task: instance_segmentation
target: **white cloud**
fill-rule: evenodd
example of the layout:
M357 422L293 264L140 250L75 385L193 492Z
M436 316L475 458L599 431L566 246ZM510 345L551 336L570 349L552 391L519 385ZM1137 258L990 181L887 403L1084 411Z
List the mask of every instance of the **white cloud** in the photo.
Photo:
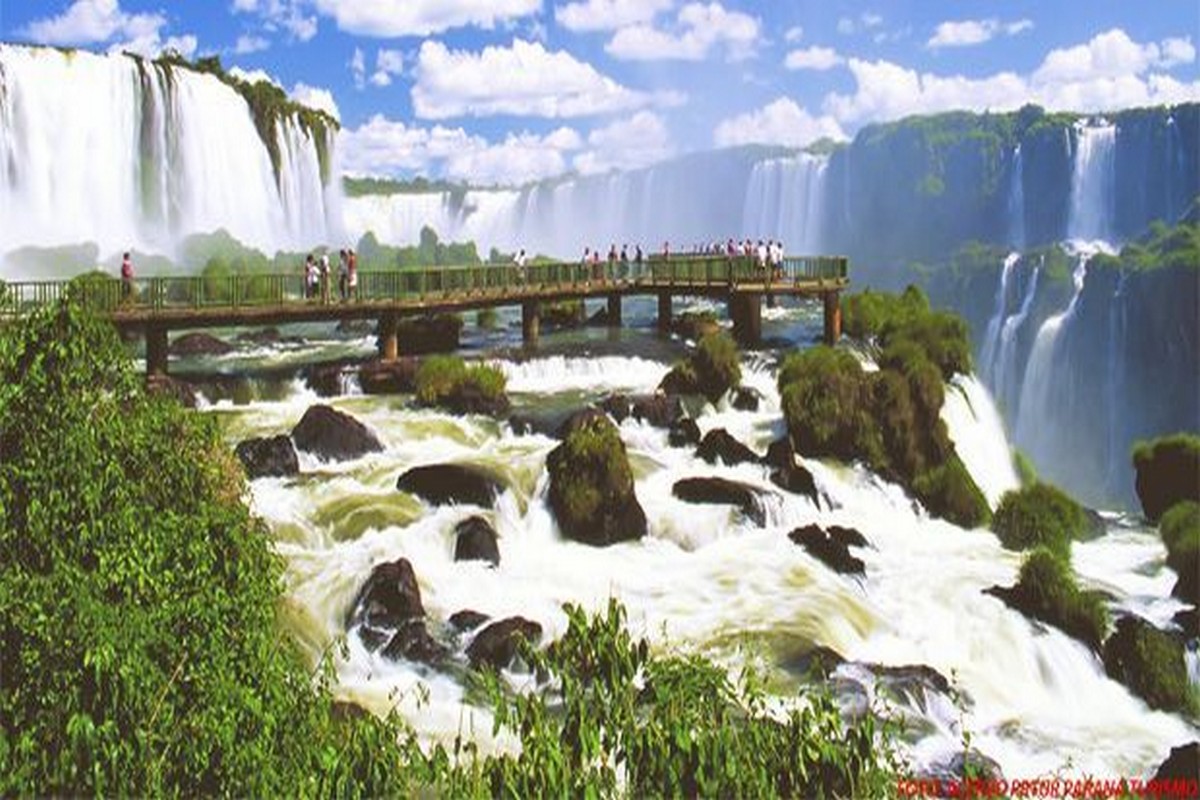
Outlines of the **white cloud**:
M262 82L269 83L282 88L278 81L265 71L261 69L245 70L237 66L234 66L228 69L228 74L233 77L251 84Z
M387 49L382 48L377 52L376 65L376 70L371 77L372 84L382 87L389 86L392 82L392 77L401 75L403 70L404 56L401 50Z
M827 70L842 63L845 60L830 48L814 46L807 48L790 51L785 58L785 67L790 70L799 70L803 69L816 70Z
M670 156L674 151L669 132L661 116L648 111L640 111L628 119L619 120L590 133L588 137L589 150L576 156L573 162L575 169L584 174L639 168L662 160Z
M366 75L365 56L361 48L356 47L348 64L350 68L356 88L360 90L365 89Z
M1189 36L1185 38L1167 38L1161 44L1161 55L1159 64L1162 68L1167 69L1180 65L1194 63L1196 56L1196 51Z
M802 147L824 137L842 140L848 138L838 122L828 116L814 117L790 98L780 97L761 109L723 120L715 129L714 140L717 146L722 147L750 144L765 144Z
M242 35L237 38L234 49L235 54L250 54L266 50L270 47L270 42L262 36Z
M669 9L673 5L673 0L585 0L581 2L573 2L555 8L555 20L562 27L577 32L615 30L637 24L650 23L659 12Z
M1051 51L1033 75L1033 82L1042 85L1140 74L1152 68L1169 68L1180 63L1190 63L1196 56L1189 39L1167 39L1160 45L1152 42L1144 44L1135 43L1122 29L1115 28L1094 37L1086 44Z
M152 36L157 38L159 30L166 25L166 18L161 14L129 14L121 11L118 0L76 0L59 16L32 21L22 32L39 43L55 45L71 45L104 43L120 37L136 40Z
M478 53L450 50L441 42L425 40L418 53L412 97L414 112L419 118L440 119L466 115L479 116L506 114L563 118L641 108L658 98L625 87L565 51L549 51L540 43L514 39L510 47L490 46Z
M262 20L264 29L272 33L282 30L295 40L306 42L312 39L318 31L317 17L307 12L308 0L234 0L233 7L234 12L257 14Z
M388 38L404 36L427 36L458 27L473 26L490 29L502 23L540 12L542 0L352 0L314 0L318 11L333 18L341 31L366 36Z
M927 47L935 49L943 47L958 47L971 46L987 42L999 34L1015 35L1031 28L1033 24L1029 19L1023 19L1006 23L994 18L976 20L946 21L939 24L936 28L934 34L927 42Z
M794 43L802 39L804 32L802 26L794 26L787 30L784 37L786 42L790 43Z
M690 3L681 8L674 26L668 31L646 24L639 24L619 29L606 46L606 51L614 57L627 60L702 60L715 48L723 46L730 61L752 57L760 40L761 26L757 18L735 11L729 11L716 1L708 3Z
M340 111L330 90L322 88L310 86L302 82L297 82L289 94L294 101L310 108L326 112L336 120L341 121Z
M508 134L503 142L460 150L446 160L445 175L478 184L517 185L559 175L566 171L567 165L565 153L583 145L579 134L570 128L562 127L542 137L529 133Z

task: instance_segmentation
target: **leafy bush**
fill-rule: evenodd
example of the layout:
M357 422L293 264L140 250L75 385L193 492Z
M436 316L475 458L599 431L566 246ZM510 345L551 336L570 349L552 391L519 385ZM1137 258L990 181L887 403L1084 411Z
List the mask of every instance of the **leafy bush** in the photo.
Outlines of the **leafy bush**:
M1021 487L1026 488L1035 484L1038 480L1037 471L1031 460L1021 451L1014 448L1012 452L1013 466L1020 482Z
M965 528L972 528L986 525L991 517L990 510L986 499L957 454L952 454L945 462L916 476L913 482L913 491L929 512Z
M547 468L550 480L548 501L565 537L591 544L602 545L639 538L646 533L646 517L636 498L633 476L625 447L615 426L607 416L601 413L582 412L568 421L568 429L561 443L547 456Z
M1200 500L1200 435L1180 433L1175 435L1137 443L1133 450L1133 460L1136 473L1135 486L1146 517L1149 521L1156 523L1165 511L1178 502L1188 500Z
M1017 584L1014 590L1020 598L1020 607L1027 613L1052 625L1098 649L1102 641L1107 624L1107 613L1102 601L1095 595L1080 591L1068 564L1051 550L1039 546L1030 553L1020 570Z
M499 324L499 320L498 313L495 308L481 308L476 314L476 326L485 330L493 330L497 328Z
M1177 597L1200 606L1200 504L1193 501L1184 501L1173 506L1162 516L1159 527L1161 536L1168 553L1166 564L1180 576L1172 593Z
M1192 710L1193 705L1182 644L1169 634L1159 630L1140 618L1126 617L1118 621L1116 631L1105 644L1103 658L1108 675L1124 683L1152 708L1169 711Z
M506 379L504 373L494 366L483 364L468 366L458 356L437 355L426 358L419 367L415 379L417 400L422 404L429 406L441 406L457 409L466 396L494 403L505 399Z
M883 353L881 363L895 357L911 360L911 355L889 356L887 350L899 347L920 350L928 360L940 370L945 381L957 373L969 374L971 367L971 349L969 331L965 321L951 313L931 310L927 296L917 287L909 286L900 296L866 291L843 299L844 330L850 336L865 340L874 340Z
M740 358L736 343L728 333L719 330L704 335L696 348L686 360L676 364L660 384L660 389L668 393L702 394L714 404L731 389L740 384L741 377Z
M1008 492L1002 497L992 520L992 529L998 536L1003 546L1011 550L1025 550L1043 546L1063 559L1070 559L1070 541L1084 538L1088 531L1089 523L1082 508L1058 488L1046 483L1036 483L1030 487Z

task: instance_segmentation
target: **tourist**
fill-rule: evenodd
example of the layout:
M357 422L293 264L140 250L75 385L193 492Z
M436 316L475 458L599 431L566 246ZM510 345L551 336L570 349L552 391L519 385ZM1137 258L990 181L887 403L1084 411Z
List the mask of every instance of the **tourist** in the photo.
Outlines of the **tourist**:
M338 280L340 301L345 302L347 298L348 288L348 255L346 250L342 249L339 253Z
M527 260L526 251L522 247L514 258L514 263L517 268L516 276L517 282L524 282L525 278L525 267Z
M124 253L121 268L122 290L122 298L124 302L130 302L133 295L133 281L134 275L131 255L128 251Z
M665 260L669 260L670 254L670 250L669 241L664 241L662 251L662 258Z
M349 294L356 302L358 299L358 281L357 258L354 250L351 247L347 252L347 261L348 283Z
M322 253L319 262L319 274L322 302L327 304L330 300L330 265L327 253Z
M620 270L619 277L623 279L628 277L629 269L629 262L628 245L623 243L620 253Z
M308 299L314 299L317 295L318 273L314 257L311 253L306 256L304 277L305 297Z
M639 273L643 264L644 258L642 249L639 242L635 247L635 258L634 262L639 271Z

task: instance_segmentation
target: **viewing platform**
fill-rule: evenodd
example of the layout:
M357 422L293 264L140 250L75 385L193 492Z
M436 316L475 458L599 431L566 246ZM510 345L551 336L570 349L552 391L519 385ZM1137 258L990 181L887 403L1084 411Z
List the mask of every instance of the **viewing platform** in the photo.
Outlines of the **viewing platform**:
M658 328L665 331L670 327L672 302L675 296L702 296L726 301L737 340L748 345L760 340L762 298L792 296L824 301L824 339L832 345L841 336L840 292L849 285L847 258L838 256L787 256L776 269L760 267L754 258L717 255L654 256L642 262L550 263L415 268L390 271L360 271L356 295L341 301L335 275L331 275L327 292L307 298L303 273L135 278L129 288L121 279L97 277L71 280L6 283L0 295L0 319L13 319L62 298L69 290L110 319L122 333L145 336L148 374L166 374L169 330L363 319L377 319L381 360L394 360L398 354L397 328L400 317L432 313L449 313L509 305L521 305L523 338L528 342L538 339L541 303L593 298L607 299L609 325L620 326L622 297L654 295L658 300Z

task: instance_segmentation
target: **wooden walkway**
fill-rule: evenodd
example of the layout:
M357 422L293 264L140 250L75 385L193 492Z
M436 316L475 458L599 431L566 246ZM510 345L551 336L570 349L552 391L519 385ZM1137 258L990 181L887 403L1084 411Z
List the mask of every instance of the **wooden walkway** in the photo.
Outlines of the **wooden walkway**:
M526 340L537 338L540 303L574 299L607 298L610 324L619 324L621 297L641 295L657 295L660 329L668 327L673 296L704 296L727 300L736 335L745 342L756 341L761 331L761 301L764 296L797 296L824 300L826 340L835 341L840 335L839 292L849 284L847 258L826 256L787 257L778 270L763 270L752 259L717 256L655 256L643 262L552 263L494 266L442 267L360 272L357 295L342 301L334 274L326 296L306 297L302 273L136 278L129 287L117 278L94 277L65 281L9 282L0 291L0 319L18 317L72 293L110 319L123 331L146 335L148 368L151 373L166 371L167 334L169 330L370 318L379 320L381 358L396 357L395 323L401 316L520 304Z

